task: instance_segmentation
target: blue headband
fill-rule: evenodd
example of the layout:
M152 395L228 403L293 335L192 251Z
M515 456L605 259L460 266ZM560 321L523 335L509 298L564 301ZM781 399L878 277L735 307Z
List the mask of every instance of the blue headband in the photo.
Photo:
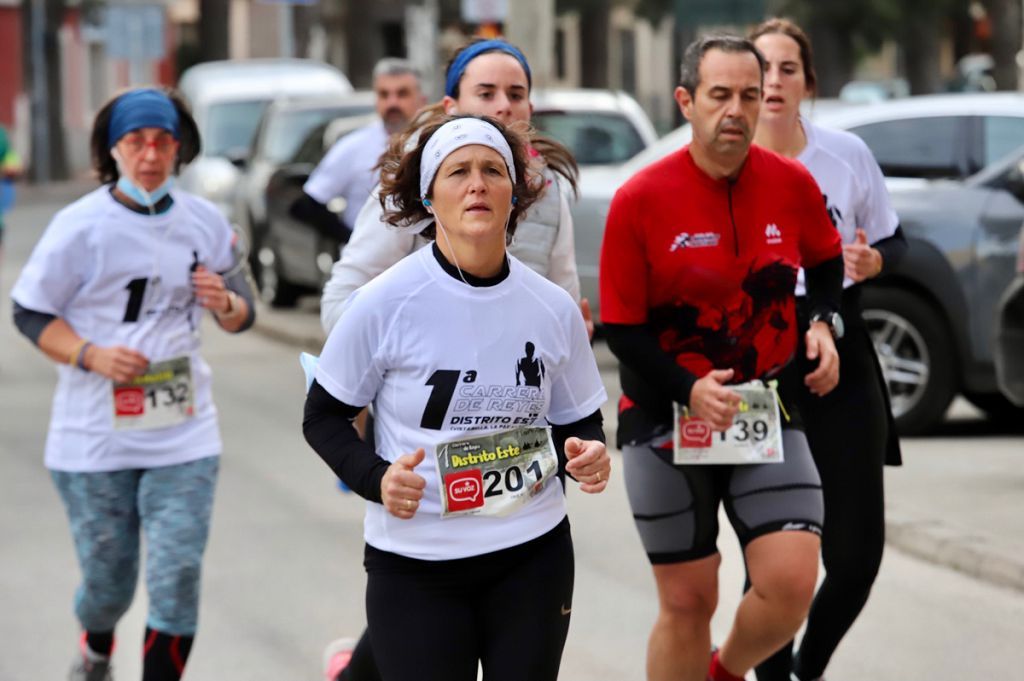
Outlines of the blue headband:
M132 131L148 127L160 128L169 131L176 140L180 137L178 112L170 98L162 92L152 89L138 89L121 95L114 103L108 128L108 140L111 147L126 134Z
M502 40L493 39L471 44L458 54L449 67L446 75L445 94L454 98L459 83L469 63L482 53L498 51L506 53L516 58L524 69L528 82L528 87L532 88L532 75L525 56L518 48Z

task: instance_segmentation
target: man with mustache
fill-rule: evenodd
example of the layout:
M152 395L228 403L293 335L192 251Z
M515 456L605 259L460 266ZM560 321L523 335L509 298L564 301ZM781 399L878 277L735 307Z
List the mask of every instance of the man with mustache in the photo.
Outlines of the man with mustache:
M403 130L415 113L426 101L422 88L421 75L416 67L408 60L396 58L384 58L375 65L373 72L373 88L376 96L375 107L380 120L350 133L336 142L313 171L303 187L304 194L291 209L293 215L310 223L343 242L347 242L359 212L379 178L378 160L385 150L390 136ZM327 203L338 197L345 198L346 204L340 219L326 208Z
M692 144L639 171L616 194L609 210L600 266L601 315L609 347L619 360L622 386L618 434L631 509L658 587L659 613L648 642L648 681L735 681L790 640L806 616L815 586L823 511L821 487L793 395L803 382L818 397L829 393L838 382L838 357L829 323L839 306L843 271L842 249L812 176L799 164L751 144L762 99L765 60L750 41L732 36L707 36L688 46L674 98L693 129ZM710 621L717 605L719 556L717 545L719 507L724 507L743 549L751 582L720 649L711 654ZM800 266L804 266L812 321L806 336L807 356L817 366L804 377L792 362L799 344L794 288Z

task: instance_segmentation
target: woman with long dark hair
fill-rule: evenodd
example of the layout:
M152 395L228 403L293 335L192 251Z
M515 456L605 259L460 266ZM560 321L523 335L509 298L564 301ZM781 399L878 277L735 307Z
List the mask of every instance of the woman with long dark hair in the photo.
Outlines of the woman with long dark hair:
M883 274L903 256L907 245L890 202L880 169L865 144L853 134L819 127L800 114L800 102L814 95L816 81L810 40L796 24L776 17L759 25L749 36L767 60L763 99L754 141L758 145L800 161L816 179L834 225L842 236L845 271L844 291L839 316L829 321L839 337L835 340L842 369L838 388L821 397L803 390L799 405L806 422L806 434L821 478L825 508L822 551L826 576L815 597L798 654L794 658L791 644L757 668L760 681L812 680L821 678L832 655L865 604L880 566L884 543L883 465L900 463L899 445L881 372L860 308L860 283ZM797 289L804 323L810 322L801 276Z

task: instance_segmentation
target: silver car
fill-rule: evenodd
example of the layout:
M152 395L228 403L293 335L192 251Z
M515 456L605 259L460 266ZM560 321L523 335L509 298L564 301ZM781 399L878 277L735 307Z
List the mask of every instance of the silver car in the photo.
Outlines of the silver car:
M534 91L531 96L534 108L531 121L537 130L565 144L573 154L581 167L616 166L634 157L657 140L657 134L648 116L633 97L621 91L593 89L551 89Z
M236 185L255 132L266 107L277 97L314 97L350 94L353 89L346 76L334 67L318 61L302 59L252 59L208 62L191 67L183 73L178 86L189 103L199 128L202 144L200 155L183 170L179 182L182 187L211 200L230 218L232 210Z
M910 244L907 257L886 279L867 283L864 292L865 314L883 365L898 426L903 434L925 433L942 419L954 394L960 393L992 416L1019 414L998 389L994 365L994 330L998 298L1013 278L1021 225L1024 220L1024 187L1018 165L1024 157L1014 150L1024 144L1024 94L1000 93L911 97L867 106L813 108L811 114L816 123L857 133L869 145L886 176L892 199ZM690 128L684 125L618 169L584 172L579 204L574 211L582 289L596 307L599 246L610 201L616 189L637 170L690 142Z

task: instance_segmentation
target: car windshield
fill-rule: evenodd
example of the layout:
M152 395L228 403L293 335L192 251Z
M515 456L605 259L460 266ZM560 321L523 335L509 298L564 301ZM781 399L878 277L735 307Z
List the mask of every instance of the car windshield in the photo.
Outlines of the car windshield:
M204 153L209 156L225 156L229 151L237 149L249 149L260 119L270 100L253 100L224 102L211 105L208 111L208 118L202 136Z
M372 104L362 106L335 106L282 113L269 121L261 142L262 148L259 153L264 158L276 164L288 162L294 157L310 131L328 121L341 117L364 114L373 110Z
M549 135L567 146L581 165L614 164L621 163L631 158L645 148L643 140L629 120L619 115L595 112L578 112L548 111L534 113L532 121L537 130Z

